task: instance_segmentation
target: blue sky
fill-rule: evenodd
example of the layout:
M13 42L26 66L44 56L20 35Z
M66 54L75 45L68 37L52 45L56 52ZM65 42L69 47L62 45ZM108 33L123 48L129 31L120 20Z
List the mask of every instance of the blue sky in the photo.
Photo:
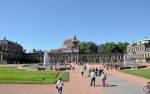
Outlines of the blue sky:
M31 49L35 48L37 49L48 50L53 48L62 47L62 44L65 39L72 38L75 34L82 41L93 41L98 44L112 41L116 42L121 41L126 41L130 42L140 40L146 37L150 38L150 0L0 0L0 39L2 39L5 35L8 40L17 41L21 44L27 49Z

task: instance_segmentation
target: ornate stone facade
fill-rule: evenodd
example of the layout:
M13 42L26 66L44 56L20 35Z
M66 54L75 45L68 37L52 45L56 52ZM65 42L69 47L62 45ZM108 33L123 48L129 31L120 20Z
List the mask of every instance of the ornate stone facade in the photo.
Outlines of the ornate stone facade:
M80 42L75 36L73 39L69 39L64 41L63 46L64 44L64 48L54 49L49 52L49 55L51 62L57 63L64 62L69 63L73 62L80 63L92 63L94 62L97 63L95 62L100 63L119 62L123 62L124 60L123 61L124 57L124 54L111 54L95 53L81 54L79 51L79 46Z
M98 52L99 53L95 53L81 54L79 51L79 47L80 41L75 37L72 39L68 39L64 41L63 46L62 48L54 49L48 52L51 62L57 63L62 62L69 63L73 62L80 63L90 63L95 62L100 63L119 62L123 62L124 60L124 54L117 54L119 53L113 54L105 54ZM23 63L35 62L38 61L43 62L44 54L44 52L42 51L38 51L34 50L30 53L27 53L23 51L23 47L19 44L16 42L9 41L4 38L3 40L0 40L0 63L6 64Z
M30 52L31 56L32 54L33 60L37 60L39 62L43 62L44 58L44 51L40 50L36 50L34 48L31 54Z
M30 63L36 61L43 61L43 58L44 52L40 51L41 52L37 51L30 53L25 53L22 46L16 42L11 42L13 41L6 40L6 38L2 39L4 40L0 40L0 64L11 64L26 63Z
M119 62L123 62L124 60L123 61L124 57L124 54L110 54L94 53L83 54L77 53L49 53L49 55L51 62L57 63L64 62L69 63L74 62L83 64L81 63L110 63L117 62L115 63Z
M138 42L135 42L127 46L127 57L130 62L141 62L145 63L148 62L146 63L150 62L150 40L146 39L143 40Z
M5 39L7 38L2 39L4 40L0 40L0 63L13 63L11 62L16 63L18 63L22 56L23 52L23 47L19 44L16 42L12 42Z

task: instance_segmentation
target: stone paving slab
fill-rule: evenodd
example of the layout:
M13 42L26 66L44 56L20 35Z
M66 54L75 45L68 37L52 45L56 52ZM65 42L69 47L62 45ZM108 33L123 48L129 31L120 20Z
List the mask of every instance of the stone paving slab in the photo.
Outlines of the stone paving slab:
M107 74L107 83L106 81L107 85L108 86L104 87L100 86L101 89L104 90L105 93L108 94L145 94L143 91L142 87L139 85L123 79L119 79L119 78L113 75ZM98 77L96 82L99 86L100 84L100 80Z

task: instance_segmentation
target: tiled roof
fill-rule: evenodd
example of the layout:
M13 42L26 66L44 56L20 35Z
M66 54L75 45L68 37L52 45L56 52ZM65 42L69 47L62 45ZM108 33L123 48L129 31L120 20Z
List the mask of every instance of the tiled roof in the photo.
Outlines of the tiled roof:
M68 39L64 41L63 45L68 46L72 46L72 43L73 39Z
M53 52L62 52L67 48L59 48L57 49L53 49L49 51L50 53Z

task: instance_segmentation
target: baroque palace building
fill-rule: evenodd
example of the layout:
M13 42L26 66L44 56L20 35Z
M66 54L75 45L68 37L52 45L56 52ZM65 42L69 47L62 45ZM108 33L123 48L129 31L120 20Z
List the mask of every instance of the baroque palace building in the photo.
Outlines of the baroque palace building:
M10 64L27 63L38 62L43 61L43 57L44 53L43 51L35 51L35 50L31 53L26 53L21 45L16 42L14 42L10 41L5 38L2 40L0 40L0 64Z
M150 40L149 39L145 39L138 42L135 42L127 46L127 57L130 62L134 62L145 63L149 63L150 61Z
M17 60L20 60L23 53L23 47L19 44L16 42L12 42L5 39L7 38L2 39L4 40L0 40L0 62L3 63L12 63L12 61L16 63L19 61Z
M65 62L66 63L72 63L72 62L84 64L82 63L111 63L116 62L120 63L125 61L126 58L126 62L150 62L150 40L146 39L143 40L138 42L135 42L127 46L127 53L120 53L110 54L106 54L100 51L99 51L96 53L80 53L80 40L77 39L76 36L74 38L65 40L62 48L54 49L50 50L48 53L49 59L50 57L50 62L57 63ZM26 53L21 45L16 42L14 42L10 41L5 38L2 40L0 40L0 64L14 64L26 63L41 62L42 64L44 57L44 51L38 50L33 49L33 51L29 53Z
M64 62L69 63L74 62L83 64L81 63L94 63L92 62L97 63L95 62L100 63L104 63L108 62L106 63L113 62L123 62L124 60L123 61L124 57L124 54L117 53L115 54L106 54L98 52L96 53L85 53L87 54L80 53L79 46L80 42L76 37L76 36L72 39L68 39L64 41L63 46L62 48L54 49L53 49L49 51L49 55L51 62L57 63Z

